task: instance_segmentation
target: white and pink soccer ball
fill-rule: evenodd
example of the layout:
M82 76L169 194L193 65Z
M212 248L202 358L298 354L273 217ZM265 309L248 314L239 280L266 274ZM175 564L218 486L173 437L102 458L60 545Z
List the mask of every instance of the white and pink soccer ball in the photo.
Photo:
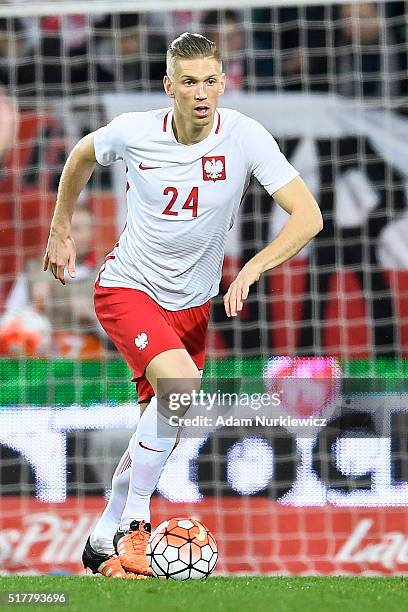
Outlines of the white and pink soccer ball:
M218 556L217 544L214 537L202 523L197 520L188 518L172 518L160 524L152 533L148 544L147 553L148 560L155 576L164 579L182 580L193 579L206 579L214 569Z

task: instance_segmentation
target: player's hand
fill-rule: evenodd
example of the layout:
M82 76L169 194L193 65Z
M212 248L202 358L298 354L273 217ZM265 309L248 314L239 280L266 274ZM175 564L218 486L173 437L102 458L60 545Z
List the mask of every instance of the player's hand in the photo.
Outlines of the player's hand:
M43 268L45 272L49 268L55 279L59 280L64 285L66 285L64 275L65 269L66 267L71 278L75 277L75 272L76 250L74 241L71 236L63 237L50 233L50 234L43 262Z
M258 280L261 274L262 270L258 264L249 262L241 269L236 278L231 284L227 292L224 297L224 304L226 313L228 317L234 317L242 310L244 302L248 296L249 287Z

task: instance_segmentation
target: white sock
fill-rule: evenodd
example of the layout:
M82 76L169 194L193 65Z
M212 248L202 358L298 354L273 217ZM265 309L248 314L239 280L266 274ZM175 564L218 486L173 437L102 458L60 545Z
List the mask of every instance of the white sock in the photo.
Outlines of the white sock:
M132 520L143 520L150 523L150 498L156 487L165 464L175 445L179 428L171 426L163 420L160 424L160 437L158 437L157 426L158 419L157 410L157 398L153 397L140 419L136 432L133 448L129 489L126 504L120 522L120 530L127 530Z
M96 524L90 537L90 542L92 547L96 552L109 555L114 553L113 540L114 535L118 529L122 513L126 503L129 487L131 468L131 455L133 451L135 441L136 433L134 433L130 441L127 449L119 462L112 479L112 491L108 502L101 516Z

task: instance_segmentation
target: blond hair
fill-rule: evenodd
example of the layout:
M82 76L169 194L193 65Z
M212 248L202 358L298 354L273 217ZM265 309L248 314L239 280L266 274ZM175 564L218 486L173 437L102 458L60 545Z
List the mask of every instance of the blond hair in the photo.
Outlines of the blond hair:
M185 32L171 42L168 48L166 56L166 65L167 75L171 75L174 71L174 66L177 59L213 58L221 63L221 57L215 43L200 34Z

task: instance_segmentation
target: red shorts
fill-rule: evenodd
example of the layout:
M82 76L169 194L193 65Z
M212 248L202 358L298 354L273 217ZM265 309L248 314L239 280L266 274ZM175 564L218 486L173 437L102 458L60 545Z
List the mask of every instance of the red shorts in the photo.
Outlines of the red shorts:
M145 293L136 289L113 287L102 287L96 284L94 296L95 311L99 321L126 361L133 373L137 388L139 402L148 401L155 393L144 375L147 366L153 358L164 351L183 348L187 350L199 370L204 370L206 337L210 311L210 300L201 306L175 311L167 311Z

